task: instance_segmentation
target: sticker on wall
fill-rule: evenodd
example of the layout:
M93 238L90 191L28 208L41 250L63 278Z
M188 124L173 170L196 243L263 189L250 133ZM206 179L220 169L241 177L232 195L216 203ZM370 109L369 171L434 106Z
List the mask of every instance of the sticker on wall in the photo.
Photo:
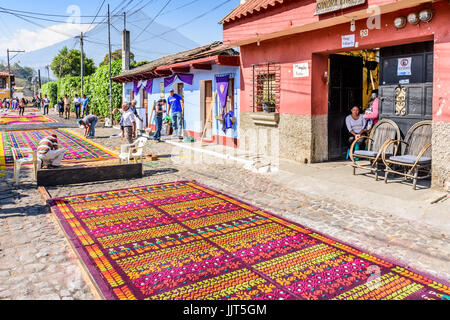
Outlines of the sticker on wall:
M400 76L410 76L412 73L411 74L412 57L408 57L410 58L399 58L398 61L398 68L397 75Z
M309 76L309 63L307 62L303 62L305 63L294 64L293 67L293 74L294 78L310 77Z
M353 34L351 35L346 35L342 36L342 48L347 48L356 46L355 45L355 35Z
M399 84L404 84L402 85L406 84L409 84L410 82L410 80L408 79L403 79L399 81Z

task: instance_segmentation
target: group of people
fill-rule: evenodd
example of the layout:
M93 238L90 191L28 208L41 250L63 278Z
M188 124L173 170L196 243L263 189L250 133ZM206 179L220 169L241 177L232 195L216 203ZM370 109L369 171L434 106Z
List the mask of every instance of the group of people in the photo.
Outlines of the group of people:
M63 96L65 97L60 97L57 103L57 107L59 115L59 117L63 117L68 120L70 119L71 107L73 103L74 106L75 114L77 120L85 117L88 113L88 109L90 101L88 97L84 94L82 98L75 94L72 101L67 94Z
M346 126L349 133L349 137L348 142L350 147L356 139L357 141L362 137L367 136L373 126L378 122L379 114L379 105L378 90L373 90L371 96L368 107L362 115L361 111L359 106L353 106L351 110L351 115L347 116L346 121ZM364 145L365 142L363 138L359 144L360 147Z
M180 95L176 94L173 89L169 93L169 99L160 99L157 103L153 110L154 110L155 114L156 130L153 136L153 140L160 142L161 138L164 114L170 115L171 113L172 119L172 123L174 131L172 136L178 137L182 137L183 122L184 100Z
M12 111L19 111L19 116L23 116L25 112L25 108L27 107L29 102L26 98L20 98L22 99L15 98L11 99L7 98L6 99L0 100L0 109L4 110L5 111L11 110Z

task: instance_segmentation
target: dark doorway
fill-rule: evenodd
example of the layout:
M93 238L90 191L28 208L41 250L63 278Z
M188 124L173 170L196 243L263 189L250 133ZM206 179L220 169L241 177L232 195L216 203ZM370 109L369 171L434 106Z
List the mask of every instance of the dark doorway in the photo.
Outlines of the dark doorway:
M328 140L329 160L339 160L346 157L348 146L348 131L345 124L345 119L350 113L350 107L355 106L362 107L363 77L363 59L360 57L356 57L344 55L331 55L330 60L329 104L328 117Z

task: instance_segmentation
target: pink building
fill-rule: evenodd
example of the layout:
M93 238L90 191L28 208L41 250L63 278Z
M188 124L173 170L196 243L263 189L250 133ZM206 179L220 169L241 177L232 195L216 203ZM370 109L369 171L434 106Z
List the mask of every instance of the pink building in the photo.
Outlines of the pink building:
M240 48L241 70L241 105L240 130L275 130L280 136L280 157L302 163L335 160L344 157L347 149L344 120L353 104L365 108L372 90L377 89L382 100L380 117L394 120L399 126L403 135L416 123L423 120L433 120L433 186L442 186L450 180L450 150L449 146L450 122L450 1L413 0L247 0L239 6L222 20L224 44ZM396 90L398 86L407 88L406 107L400 112L396 108Z

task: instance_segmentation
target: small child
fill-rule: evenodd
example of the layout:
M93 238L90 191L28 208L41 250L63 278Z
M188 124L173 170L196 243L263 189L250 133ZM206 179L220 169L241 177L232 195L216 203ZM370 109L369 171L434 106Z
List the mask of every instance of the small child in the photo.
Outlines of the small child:
M366 129L369 130L377 123L378 123L379 113L379 105L378 90L373 90L371 96L368 107L365 111L364 115L364 119L368 120Z

